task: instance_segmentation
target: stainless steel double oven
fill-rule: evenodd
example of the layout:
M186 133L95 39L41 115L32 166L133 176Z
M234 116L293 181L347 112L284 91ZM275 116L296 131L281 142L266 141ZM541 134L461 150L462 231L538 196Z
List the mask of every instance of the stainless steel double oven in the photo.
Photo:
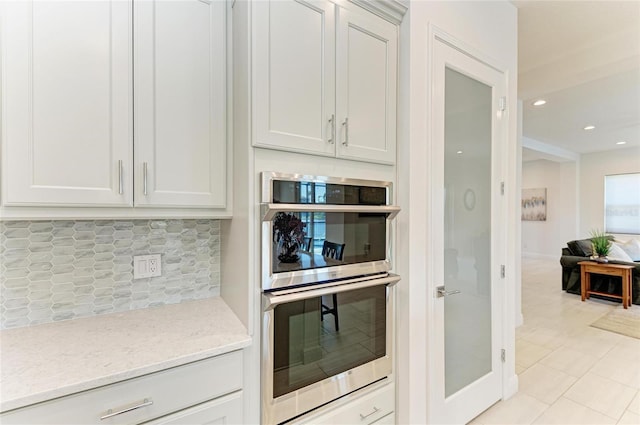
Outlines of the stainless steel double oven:
M262 419L265 424L283 423L363 387L391 375L394 320L394 286L399 280L398 276L390 273L391 263L392 220L400 209L392 204L392 184L388 182L273 173L262 173L262 308Z

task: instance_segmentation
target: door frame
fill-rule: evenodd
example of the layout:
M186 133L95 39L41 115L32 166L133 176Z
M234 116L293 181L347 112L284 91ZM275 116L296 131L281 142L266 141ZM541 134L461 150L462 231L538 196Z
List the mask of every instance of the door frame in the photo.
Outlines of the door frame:
M434 123L438 109L442 106L436 104L434 96L437 89L435 85L435 52L437 43L443 43L465 55L503 74L504 95L509 99L509 76L507 67L430 23L427 28L427 76L428 96L426 121L430 124L427 134L428 168L427 176L430 183L427 198L427 212L442 204L438 197L442 197L441 190L434 190L434 183L439 181L438 175L443 172L443 147L439 147ZM503 401L517 392L517 377L515 373L515 325L513 307L515 302L513 286L516 282L513 275L515 268L507 251L509 231L502 231L496 236L498 261L492 260L492 265L499 263L506 265L505 278L499 280L500 290L495 295L499 297L497 301L501 307L498 313L502 322L500 339L506 354L502 367L501 389ZM439 239L431 237L432 229L441 224L439 220L440 216L429 213L426 219L427 239L427 254L425 267L427 288L426 309L427 323L438 324L438 315L443 308L435 296L436 286L443 283L438 280L436 265L443 262L442 253L438 249ZM437 423L443 419L435 415L436 401L444 395L436 394L437 388L444 388L444 383L437 382L441 377L436 368L438 355L439 333L434 325L427 326L427 408L428 423ZM508 160L509 112L517 113L517 105L507 105L503 124L496 128L500 131L498 144L495 148L503 150L497 164L492 164L492 171L496 167L501 181L505 181L509 174ZM501 215L508 224L510 211L508 193L506 189L500 206ZM492 275L499 275L499 271L494 270ZM491 406L484 406L484 410Z

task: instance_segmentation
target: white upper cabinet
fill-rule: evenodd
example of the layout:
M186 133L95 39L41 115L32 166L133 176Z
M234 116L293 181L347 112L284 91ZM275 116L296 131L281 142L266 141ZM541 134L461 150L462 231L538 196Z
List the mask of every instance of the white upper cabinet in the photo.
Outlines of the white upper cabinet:
M328 1L311 1L276 0L254 2L254 55L253 59L254 81L254 146L388 164L394 164L396 146L397 26L369 12L352 5L347 9Z
M255 146L266 147L332 156L335 152L334 136L335 116L335 5L328 1L278 1L258 1L254 3L255 59L255 89L254 94Z
M25 1L2 2L2 60L4 67L2 78L2 200L4 206L163 207L176 217L176 208L201 208L197 216L215 215L214 209L227 215L226 56L226 2L193 0ZM141 208L114 214L134 216L148 214ZM90 216L113 215L113 211L94 210Z
M135 63L135 204L145 206L224 207L226 198L226 142L225 123L226 119L225 54L225 2L191 0L175 1L158 0L136 2L134 15Z
M117 206L132 205L133 160L132 133L132 61L131 2L115 0L111 1L69 2L15 1L2 3L2 165L3 201L5 205L59 204L64 205L104 205Z
M337 55L337 114L340 130L337 139L337 155L342 158L370 160L376 162L394 164L396 155L396 104L397 76L397 26L368 13L340 9L338 18Z

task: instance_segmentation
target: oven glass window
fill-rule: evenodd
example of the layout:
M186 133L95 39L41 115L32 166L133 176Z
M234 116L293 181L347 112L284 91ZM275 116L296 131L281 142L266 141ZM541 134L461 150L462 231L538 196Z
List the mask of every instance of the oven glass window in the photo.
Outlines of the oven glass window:
M386 284L373 287L349 291L296 301L279 305L274 309L274 359L273 394L275 398L359 366L386 355Z
M386 205L387 201L387 189L383 187L362 186L299 181L291 181L273 180L273 203L302 204L316 204L323 205L327 204L336 205Z
M276 215L272 224L273 234L272 269L275 273L384 260L386 259L386 236L387 222L385 213L331 212L307 212L285 213L281 212Z

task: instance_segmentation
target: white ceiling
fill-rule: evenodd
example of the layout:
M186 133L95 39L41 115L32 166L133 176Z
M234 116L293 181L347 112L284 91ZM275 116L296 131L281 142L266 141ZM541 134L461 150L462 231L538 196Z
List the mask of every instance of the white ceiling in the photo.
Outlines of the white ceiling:
M527 1L513 0L518 9L519 53L518 98L523 101L523 145L533 147L523 152L523 161L549 157L548 152L586 153L640 146L640 1ZM542 107L532 107L532 101L543 97L548 103ZM588 124L596 125L596 129L591 131L582 130ZM619 141L626 141L625 146L615 145ZM546 155L537 155L537 151L546 151Z

